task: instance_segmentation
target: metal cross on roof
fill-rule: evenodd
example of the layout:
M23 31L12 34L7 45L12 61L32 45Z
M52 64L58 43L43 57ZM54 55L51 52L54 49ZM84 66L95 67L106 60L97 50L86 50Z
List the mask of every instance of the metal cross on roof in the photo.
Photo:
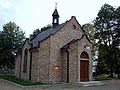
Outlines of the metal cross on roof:
M55 4L55 9L57 9L57 1Z

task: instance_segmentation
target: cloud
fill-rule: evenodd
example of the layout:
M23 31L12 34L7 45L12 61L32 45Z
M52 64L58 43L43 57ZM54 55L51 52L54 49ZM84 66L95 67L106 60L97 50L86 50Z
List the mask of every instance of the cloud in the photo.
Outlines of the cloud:
M0 10L1 8L4 9L9 9L13 6L12 1L13 0L0 0Z
M18 7L14 7L14 11L18 14L20 14L18 15L22 14L22 12L21 8Z
M20 1L18 1L17 2L15 0L0 0L0 20L1 20L1 22L4 22L5 23L7 21L7 22L9 21L15 19L16 16L19 14L21 14L21 12L22 10L20 9L20 7L17 6L19 4L18 2ZM17 3L18 3L18 4Z
M14 1L10 0L0 0L0 16L1 20L6 21L8 17L7 16L8 13L11 9L13 7L13 3L12 2Z

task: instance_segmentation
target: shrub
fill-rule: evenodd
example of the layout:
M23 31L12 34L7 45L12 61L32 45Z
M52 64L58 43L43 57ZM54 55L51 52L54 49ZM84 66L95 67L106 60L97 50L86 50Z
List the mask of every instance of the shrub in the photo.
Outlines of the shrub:
M100 75L94 77L95 81L108 80L109 80L108 76L110 75L104 74Z

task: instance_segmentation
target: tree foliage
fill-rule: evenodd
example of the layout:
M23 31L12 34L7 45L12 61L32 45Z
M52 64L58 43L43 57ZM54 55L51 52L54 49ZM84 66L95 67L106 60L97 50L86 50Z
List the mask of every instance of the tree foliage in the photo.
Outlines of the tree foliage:
M82 26L82 28L87 36L91 42L93 47L92 47L94 54L96 50L96 41L94 37L95 31L95 27L94 29L93 24L89 23L85 24Z
M94 38L95 32L95 28L94 28L92 23L87 23L83 25L82 28L85 33L89 39L92 44L92 53L91 51L92 55L93 69L93 73L95 73L96 64L97 60L97 56L96 58L97 54L97 48L96 39Z
M4 25L3 24L3 29L4 30L0 31L0 66L3 67L12 67L14 66L15 56L16 53L18 48L19 48L21 44L25 38L25 33L21 30L19 26L17 26L14 22L10 22L8 23Z
M87 23L83 25L82 28L87 35L91 41L95 41L94 40L94 38L95 30L93 26L93 24L89 23ZM94 42L92 42L92 43L93 43Z
M119 67L118 61L119 63L120 61L118 57L118 53L116 52L120 51L120 7L116 8L113 7L113 6L106 4L104 4L101 8L101 10L99 11L97 16L95 20L94 21L94 26L96 31L95 32L95 38L97 39L98 47L99 48L98 51L99 55L98 56L98 64L99 66L97 67L98 73L102 67L103 68L101 72L103 72L107 69L110 73L110 77L113 77L113 74L115 71L120 72L118 71L120 70L115 67ZM104 62L103 63L103 64L100 63ZM104 66L106 67L103 67ZM118 75L119 77L119 74Z

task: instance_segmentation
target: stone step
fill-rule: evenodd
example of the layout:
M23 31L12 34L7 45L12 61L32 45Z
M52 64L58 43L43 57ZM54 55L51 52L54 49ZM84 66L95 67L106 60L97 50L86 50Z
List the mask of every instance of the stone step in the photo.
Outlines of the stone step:
M106 83L99 81L89 81L87 82L78 82L78 84L81 84L83 86L96 86L105 85Z
M107 84L105 83L93 83L95 84L91 83L93 84L85 84L82 86L101 86Z

